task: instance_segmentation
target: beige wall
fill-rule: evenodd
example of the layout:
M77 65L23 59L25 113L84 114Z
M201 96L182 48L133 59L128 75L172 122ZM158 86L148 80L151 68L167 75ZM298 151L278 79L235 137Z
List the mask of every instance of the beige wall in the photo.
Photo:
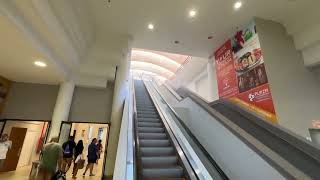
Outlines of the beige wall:
M53 85L45 85L39 84L23 83L13 82L11 87L5 107L1 116L2 119L13 119L36 120L47 120L51 121L54 108L59 88L59 86Z
M75 121L80 122L78 121L91 122L104 122L102 123L110 122L110 118L112 109L113 88L113 84L109 83L107 88L93 88L77 87L75 88L69 115L69 121Z
M286 29L281 24L256 18L256 23L267 73L270 86L277 115L279 120L279 124L304 137L309 136L308 129L311 125L312 120L320 119L320 84L313 73L308 70L304 65L301 52L297 51L295 48L293 40L286 32Z

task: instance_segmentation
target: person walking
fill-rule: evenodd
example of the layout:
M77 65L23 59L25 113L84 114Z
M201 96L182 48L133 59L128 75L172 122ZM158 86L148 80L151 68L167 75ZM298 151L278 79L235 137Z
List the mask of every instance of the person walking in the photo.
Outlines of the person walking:
M88 148L88 153L87 157L88 159L88 163L85 170L83 174L84 177L86 173L89 168L90 168L90 176L94 176L93 171L93 167L95 162L96 164L98 157L98 149L96 144L98 139L94 138Z
M103 150L102 140L100 139L98 142L97 146L98 150L98 159L100 159L101 154Z
M76 145L75 141L74 143L74 138L73 136L69 136L69 138L67 142L66 142L62 145L63 151L63 159L62 166L61 168L62 172L67 173L67 172L71 166L73 158L74 153L74 149Z
M51 180L54 174L56 173L57 169L57 168L61 167L62 159L63 155L63 151L62 147L58 142L58 137L55 137L51 139L49 143L45 144L43 148L41 153L42 155L39 166L39 170L37 178L37 180Z
M9 138L8 134L5 134L5 133L1 136L0 141L0 171L3 168L5 160L6 160L6 156L8 151L11 147L12 146L12 142L9 139Z
M83 151L84 147L83 145L83 141L81 140L79 140L75 148L74 159L75 157L73 171L72 175L73 174L72 178L74 179L76 178L79 167L78 167L80 160L77 159L81 158Z

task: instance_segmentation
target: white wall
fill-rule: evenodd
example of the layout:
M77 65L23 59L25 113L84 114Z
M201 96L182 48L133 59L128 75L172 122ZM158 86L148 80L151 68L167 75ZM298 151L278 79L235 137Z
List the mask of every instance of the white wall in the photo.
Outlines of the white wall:
M259 180L268 179L286 179L267 162L263 159L239 138L235 135L206 111L188 97L179 102L163 85L160 90L166 100L175 110L179 115L182 121L188 126L195 136L217 163L219 166L231 180L246 180L261 179Z
M5 125L5 127L3 133L7 133L9 136L11 131L12 127L27 128L26 136L23 144L19 160L17 166L18 167L26 166L27 165L31 165L31 161L38 160L39 156L39 153L36 153L37 144L39 139L44 122L30 121L7 121Z
M320 119L320 84L313 73L308 70L305 66L301 52L297 51L292 38L286 34L286 29L281 24L256 18L256 23L266 68L277 116L281 125L291 130L300 135L305 137L309 136L308 129L311 125L312 120Z
M214 88L213 97L209 97L211 96L209 90L210 90L209 86L207 69L206 65L201 72L200 74L199 74L195 77L192 80L186 87L204 99L209 102L214 101L219 99L218 92L217 82L215 80L213 90ZM214 67L212 67L214 72L214 79L217 79L216 78L216 76Z

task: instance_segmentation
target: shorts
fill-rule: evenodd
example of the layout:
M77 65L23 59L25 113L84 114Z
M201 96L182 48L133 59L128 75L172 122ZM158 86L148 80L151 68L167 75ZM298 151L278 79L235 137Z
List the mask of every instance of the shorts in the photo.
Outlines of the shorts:
M97 159L88 159L88 163L96 163Z
M63 158L63 162L69 164L71 164L73 159L72 157L70 158Z

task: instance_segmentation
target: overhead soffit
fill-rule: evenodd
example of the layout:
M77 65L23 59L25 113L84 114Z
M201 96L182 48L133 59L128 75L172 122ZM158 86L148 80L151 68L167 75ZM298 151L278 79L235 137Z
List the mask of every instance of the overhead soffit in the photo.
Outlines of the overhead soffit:
M175 74L189 58L189 56L177 54L155 51L151 50L139 49L134 48L131 53L131 69L134 70L139 70L147 72L151 72L166 79L171 79Z

